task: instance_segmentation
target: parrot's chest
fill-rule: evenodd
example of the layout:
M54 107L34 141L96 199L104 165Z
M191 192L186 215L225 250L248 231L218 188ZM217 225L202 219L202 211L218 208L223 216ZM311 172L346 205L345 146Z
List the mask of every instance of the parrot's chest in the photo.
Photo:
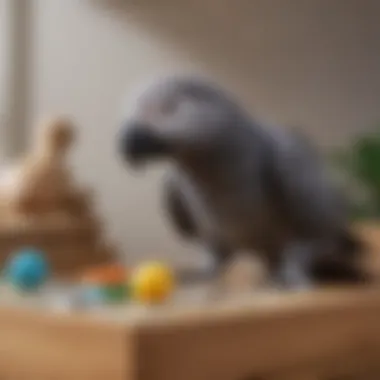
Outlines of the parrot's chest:
M263 248L270 237L273 237L276 231L279 227L276 222L273 211L270 207L263 203L252 206L238 211L236 213L232 212L227 215L221 213L217 213L217 222L216 227L219 234L230 246L236 249L259 249Z
M265 250L268 245L268 241L278 240L284 228L284 224L270 200L267 196L268 192L263 188L259 186L260 182L257 178L251 177L254 185L249 183L244 186L236 186L247 181L248 176L244 176L245 180L233 178L229 181L225 180L219 182L215 181L193 181L184 174L181 178L183 182L182 190L193 217L196 222L198 231L202 238L209 241L221 241L236 250Z
M200 207L204 216L202 219L201 227L205 235L221 240L235 249L262 249L266 246L268 239L272 239L276 235L281 228L279 220L269 201L263 196L259 194L255 196L238 193L231 195L227 193L220 192L216 195L202 198Z

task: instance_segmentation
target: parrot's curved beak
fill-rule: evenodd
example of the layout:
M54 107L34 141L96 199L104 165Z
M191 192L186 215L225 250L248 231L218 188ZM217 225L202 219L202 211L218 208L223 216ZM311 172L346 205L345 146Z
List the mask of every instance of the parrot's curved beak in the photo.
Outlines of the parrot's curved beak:
M122 135L119 141L119 148L124 159L133 166L137 166L150 160L160 158L167 155L170 149L167 143L153 132L151 128L147 125L136 123L132 123L126 125L123 129Z

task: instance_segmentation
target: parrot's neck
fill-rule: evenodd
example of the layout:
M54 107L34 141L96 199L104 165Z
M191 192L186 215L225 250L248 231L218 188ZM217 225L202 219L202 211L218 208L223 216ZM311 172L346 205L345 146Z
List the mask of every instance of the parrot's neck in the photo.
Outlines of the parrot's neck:
M255 161L250 159L252 152L249 155L242 152L243 146L239 150L232 143L231 147L214 151L207 154L189 158L188 160L183 160L180 164L181 169L192 181L205 190L216 191L220 192L235 189L236 184L240 182L238 179L245 177L251 172L250 167L255 164Z
M212 188L211 190L219 192L233 190L234 192L238 191L236 184L246 181L253 176L260 170L265 149L266 142L265 131L258 129L249 127L234 131L234 133L224 139L224 142L219 142L217 146L199 153L180 160L179 165L184 173L189 176L192 180L204 189Z

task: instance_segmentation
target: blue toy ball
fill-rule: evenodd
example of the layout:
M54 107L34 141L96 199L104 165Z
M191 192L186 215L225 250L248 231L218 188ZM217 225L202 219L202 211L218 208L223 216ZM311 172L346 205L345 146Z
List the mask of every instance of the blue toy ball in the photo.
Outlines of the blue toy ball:
M49 275L49 266L47 261L43 252L35 249L22 249L10 258L9 262L5 265L5 274L9 282L18 288L24 290L34 290L44 284Z

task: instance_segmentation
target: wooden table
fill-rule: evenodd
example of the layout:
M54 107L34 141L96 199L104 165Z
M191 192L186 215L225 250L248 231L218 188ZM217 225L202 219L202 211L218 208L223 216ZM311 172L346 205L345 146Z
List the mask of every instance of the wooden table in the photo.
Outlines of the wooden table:
M171 304L155 308L147 308L136 305L103 308L92 310L71 312L59 311L30 299L26 302L15 301L3 295L0 310L0 380L42 380L46 379L73 380L210 380L281 379L301 380L362 379L380 379L380 289L323 290L315 293L231 295L222 300L211 302L204 296L203 289L181 289ZM348 374L352 377L342 377Z

